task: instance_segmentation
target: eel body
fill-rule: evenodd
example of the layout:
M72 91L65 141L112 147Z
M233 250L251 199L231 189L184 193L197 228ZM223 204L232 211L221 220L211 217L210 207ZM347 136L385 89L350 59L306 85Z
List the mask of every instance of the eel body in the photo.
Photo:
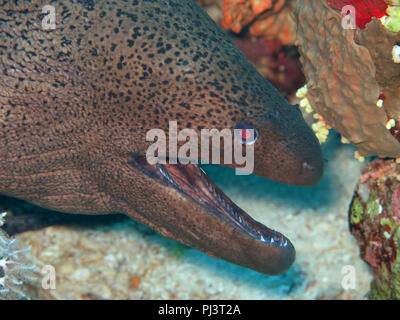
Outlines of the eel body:
M286 237L254 220L225 196L196 164L149 164L144 156L151 142L146 141L146 133L155 127L168 132L170 121L177 121L178 129L191 128L198 133L205 128L233 128L240 122L251 124L259 133L255 144L254 174L292 185L313 185L319 181L323 170L320 146L311 129L306 125L298 108L289 104L270 83L261 76L224 33L193 0L110 0L88 1L78 0L52 1L46 0L2 1L0 6L0 193L29 201L43 207L70 213L100 214L123 213L153 228L161 234L216 257L268 274L279 274L288 269L296 257L294 247ZM56 9L56 29L43 29L42 22L47 13L41 11L46 4Z

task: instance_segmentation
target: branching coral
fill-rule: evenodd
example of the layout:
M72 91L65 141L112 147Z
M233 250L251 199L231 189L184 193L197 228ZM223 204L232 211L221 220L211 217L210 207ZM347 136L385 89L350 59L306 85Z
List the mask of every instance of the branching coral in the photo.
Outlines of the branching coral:
M24 287L25 282L33 282L35 279L31 273L35 269L34 265L27 264L24 260L24 253L30 249L30 247L26 248L19 248L16 238L10 239L4 231L0 229L0 299L29 299ZM0 213L0 228L4 223L4 218L7 213Z

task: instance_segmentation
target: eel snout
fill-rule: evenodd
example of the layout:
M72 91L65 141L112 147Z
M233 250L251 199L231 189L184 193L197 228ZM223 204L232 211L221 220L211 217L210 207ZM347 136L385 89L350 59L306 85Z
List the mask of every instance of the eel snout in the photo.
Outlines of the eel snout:
M258 139L255 144L254 174L265 177L272 180L287 184L301 186L309 186L316 185L322 177L323 173L323 159L321 147L314 133L304 120L298 107L286 105L284 105L274 112L270 112L268 118L264 117L253 122L258 131Z
M174 212L168 214L176 217L179 222L178 225L167 221L162 221L162 225L153 227L158 230L165 228L162 234L198 249L210 255L257 271L266 274L275 275L286 271L291 265L295 258L295 250L292 244L284 235L271 229L256 221L236 205L219 189L199 166L194 164L162 164L150 165L143 156L132 156L129 160L130 166L140 171L164 188L163 192L171 197L171 190L180 195L174 198L175 203Z

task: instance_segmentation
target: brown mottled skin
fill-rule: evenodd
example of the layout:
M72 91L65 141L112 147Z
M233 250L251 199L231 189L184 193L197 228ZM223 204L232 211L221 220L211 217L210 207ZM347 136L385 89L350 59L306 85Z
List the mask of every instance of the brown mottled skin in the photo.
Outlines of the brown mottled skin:
M177 120L179 129L192 128L198 131L202 128L233 128L238 121L247 121L259 130L259 138L255 145L255 174L285 183L297 185L311 185L317 183L323 173L320 147L310 128L305 123L298 108L292 106L256 71L219 27L191 0L52 1L48 0L16 1L0 1L0 193L27 200L40 206L71 213L107 214L121 212L155 229L162 235L203 251L210 255L268 274L279 274L289 268L295 258L295 251L289 240L252 219L230 201L205 175L197 165L169 165L155 167L141 161L150 143L145 141L146 131L155 128L168 129L169 120ZM48 31L41 29L42 7L47 4L55 5L57 12L57 29ZM180 189L158 176L159 167L180 183Z

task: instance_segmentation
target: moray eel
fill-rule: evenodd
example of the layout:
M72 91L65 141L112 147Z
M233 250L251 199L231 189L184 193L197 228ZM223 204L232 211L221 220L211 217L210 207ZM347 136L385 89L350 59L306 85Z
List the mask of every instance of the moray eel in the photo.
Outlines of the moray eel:
M191 128L200 134L201 128L233 128L242 121L258 129L258 139L255 145L254 174L284 183L296 185L314 185L320 180L323 168L320 146L313 133L304 121L298 107L290 105L268 81L264 79L246 59L229 38L193 0L141 0L99 1L79 0L51 1L47 0L11 1L2 0L0 11L0 193L29 201L40 206L68 213L100 214L123 213L152 228L162 235L221 259L267 274L280 274L289 268L295 257L294 247L286 237L254 220L225 196L197 164L149 164L144 156L151 142L146 141L146 132L154 128L169 130L169 121L176 120L179 129ZM44 25L52 11L41 11L46 4L55 8L55 30Z

